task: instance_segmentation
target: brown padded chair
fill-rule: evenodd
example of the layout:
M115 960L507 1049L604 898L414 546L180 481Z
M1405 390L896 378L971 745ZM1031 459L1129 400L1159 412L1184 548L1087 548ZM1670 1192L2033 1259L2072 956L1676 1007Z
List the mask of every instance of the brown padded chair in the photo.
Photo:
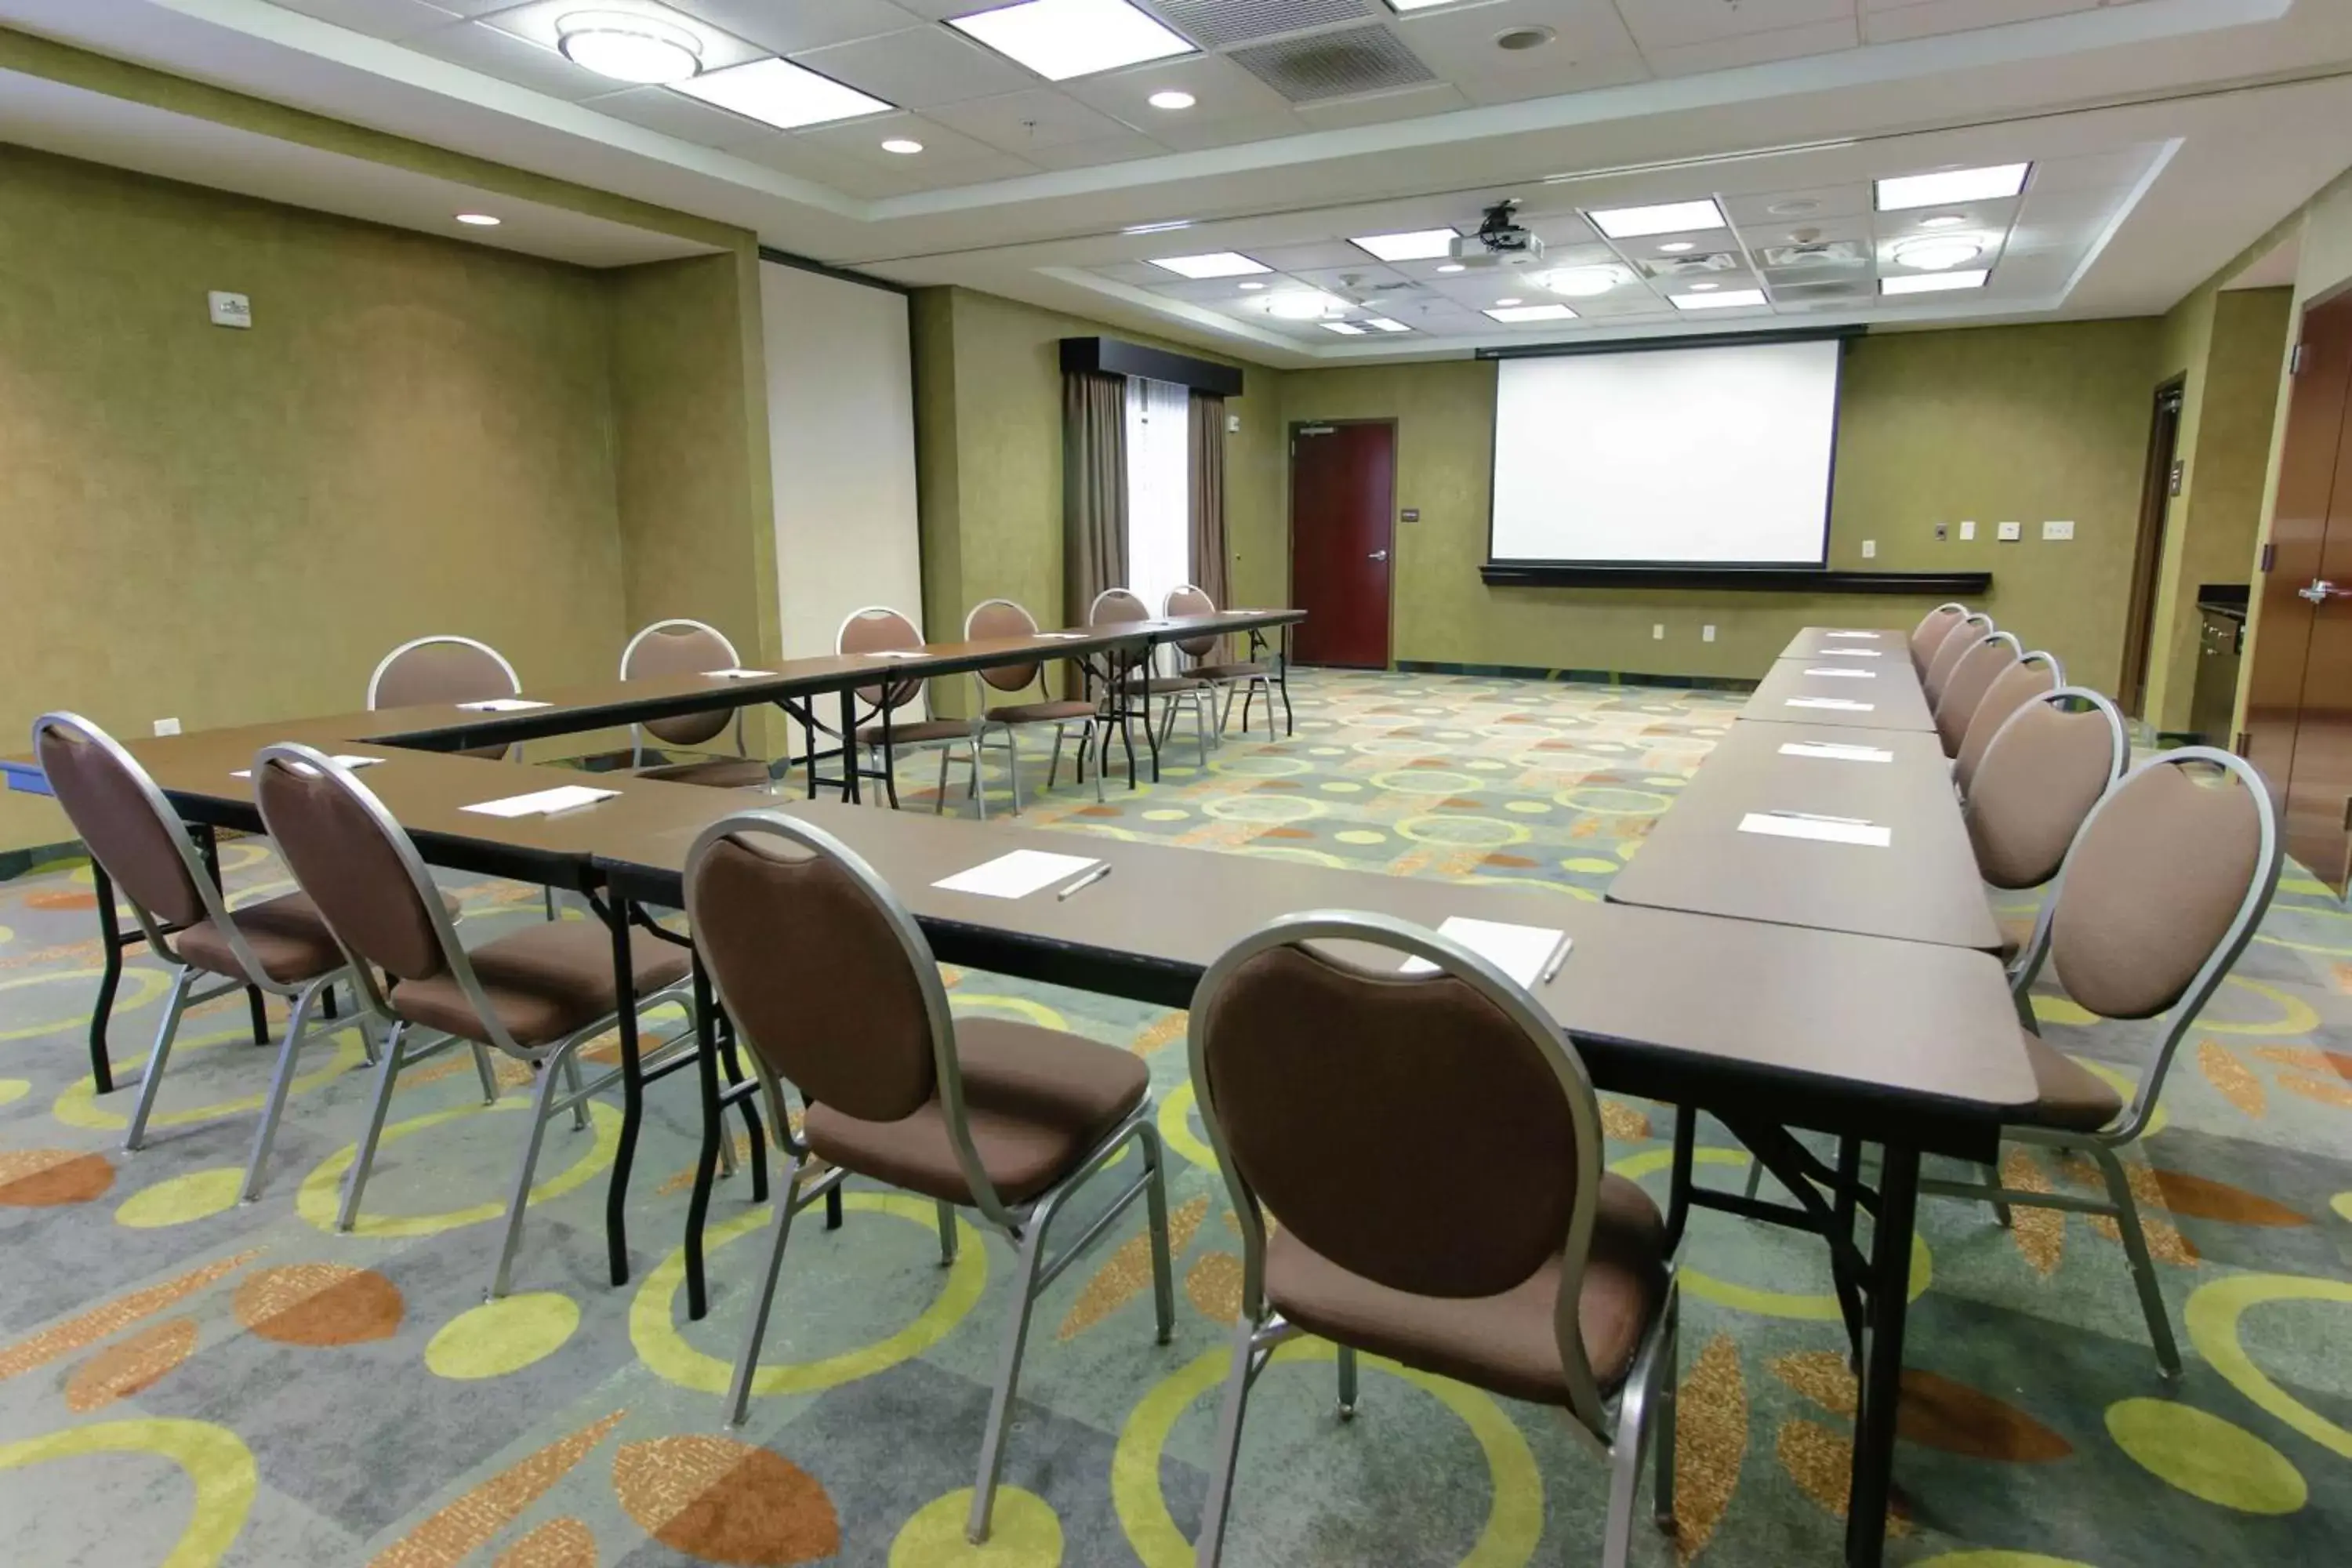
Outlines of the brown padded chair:
M2027 701L2013 712L1989 743L1963 808L1963 818L1982 878L1990 887L2011 891L2042 887L2055 876L2084 823L2128 763L2128 741L2122 716L2106 698L2084 689L2061 688ZM2031 944L2032 925L2021 929L2003 921L2004 961L2012 961ZM2070 712L2068 703L2084 705Z
M1190 715L1195 731L1198 765L1205 767L1212 737L1209 713L1212 689L1207 682L1192 674L1163 676L1157 674L1149 653L1125 660L1123 672L1130 677L1122 682L1127 698L1135 702L1154 746L1155 768L1158 749L1166 746L1180 711ZM1115 587L1103 590L1090 605L1087 618L1088 627L1106 627L1153 619L1144 601L1129 589ZM1103 761L1107 763L1111 731L1107 724L1102 731ZM1160 716L1154 721L1152 702L1160 703ZM1141 679L1131 678L1139 668Z
M1961 658L1996 630L1990 616L1978 612L1970 615L1956 624L1938 647L1921 677L1922 687L1932 712L1953 669Z
M2002 1130L2006 1140L2090 1154L2105 1179L2104 1195L2017 1190L1997 1185L1923 1180L1920 1190L2008 1205L2043 1207L2108 1216L2118 1225L2160 1366L2168 1376L2179 1374L2179 1355L2128 1182L2116 1151L2141 1136L2155 1113L2171 1058L2249 940L2274 892L2282 861L2274 810L2263 780L2244 760L2215 748L2192 747L2159 753L2134 769L2101 800L2077 834L2011 984L2021 1004L2045 959L2072 1000L2101 1019L2158 1019L2145 1068L2129 1100L2079 1063L2023 1028L2020 1032L2042 1094L2031 1115ZM2208 767L2221 771L2218 781L2197 776Z
M895 776L897 753L901 750L938 748L941 759L935 813L945 811L949 762L961 758L970 769L970 793L981 820L986 817L986 793L982 786L982 748L992 729L1005 735L1009 746L1009 731L985 721L938 718L885 724L879 721L913 702L924 689L921 679L901 679L856 689L856 699L867 711L855 725L855 745L865 750L866 760L850 762L862 776L880 780L892 808L898 806ZM926 645L920 630L907 616L878 605L851 612L836 631L836 653L846 657L921 649ZM1019 810L1017 773L1013 782L1016 816Z
M727 1012L752 1056L779 1145L793 1160L730 1394L730 1423L744 1421L793 1217L854 1173L916 1192L936 1202L943 1264L955 1260L959 1210L970 1210L1017 1249L1011 1318L987 1421L967 1534L974 1543L986 1539L1031 1315L1037 1297L1141 1195L1147 1197L1159 1342L1170 1341L1174 1311L1161 1146L1143 1062L1129 1052L1055 1031L988 1018L954 1019L929 945L906 908L863 859L824 830L772 811L751 811L714 823L698 836L687 858L684 891L698 950ZM1048 1263L1045 1238L1065 1201L1132 1142L1144 1168ZM788 1083L807 1101L803 1132L795 1137L783 1100ZM802 1184L817 1159L832 1168Z
M1218 716L1218 730L1221 736L1230 724L1234 696L1237 689L1243 692L1243 730L1247 731L1252 701L1262 696L1268 705L1269 740L1278 738L1274 726L1271 673L1266 665L1253 661L1211 662L1223 638L1213 636L1181 640L1174 645L1180 653L1193 662L1181 673L1205 682L1224 694ZM1163 605L1163 616L1171 619L1218 614L1218 606L1209 594L1192 584L1181 584L1169 593Z
M123 1142L126 1152L141 1150L180 1024L188 1009L251 985L287 999L289 1009L277 1065L241 1188L246 1202L259 1197L276 1131L303 1046L334 1031L319 1027L318 1013L331 1007L331 986L353 982L346 959L312 901L297 892L231 910L177 816L152 780L120 743L86 718L55 711L35 721L33 745L50 787L91 855L130 906L152 952L170 968L168 997ZM359 1025L370 1060L377 1047L364 1019ZM207 990L195 987L205 975L224 982Z
M2023 704L2064 684L2063 669L2053 655L2037 649L1996 676L1973 711L1954 763L1954 784L1964 800L1985 752L2000 726Z
M2013 634L1997 631L1967 651L1952 668L1932 713L1946 756L1957 756L1973 714L1995 679L2021 660L2023 650Z
M366 1129L346 1182L336 1226L348 1232L355 1223L400 1071L450 1048L472 1052L487 1105L500 1092L486 1051L493 1049L530 1065L540 1079L489 1295L506 1295L547 1122L564 1110L584 1129L591 1097L621 1079L619 1068L583 1087L576 1053L617 1022L618 992L610 934L600 922L552 921L495 939L469 952L459 941L425 867L407 834L357 776L307 745L278 744L262 749L254 766L257 804L290 870L351 958L364 1006L389 1029ZM686 1002L690 956L684 947L631 929L632 990L638 1010ZM640 1070L649 1074L697 1047L692 1023L646 1054Z
M520 690L520 679L509 661L486 643L457 635L434 635L414 639L388 652L373 671L368 684L366 704L369 711L421 705L468 702L517 696ZM511 748L502 744L465 750L457 754L496 759L504 757Z
M746 754L744 710L736 707L657 719L632 727L632 767L638 776L720 788L767 789L773 782L767 762ZM707 623L674 617L655 622L633 636L622 653L618 678L624 681L649 677L702 674L740 668L740 658L729 638ZM645 764L646 735L649 733L664 746L691 748L707 744L726 730L731 716L734 729L735 756L709 756L648 766Z
M1054 788L1067 730L1074 724L1081 730L1076 764L1083 783L1093 739L1099 721L1099 705L1092 700L1052 698L1045 678L1045 661L1023 665L992 667L972 671L977 706L985 720L1004 727L1016 812L1020 806L1017 733L1024 728L1053 726L1054 739L1046 789ZM1038 625L1025 607L1010 599L995 598L982 602L968 613L962 635L968 643L1038 636ZM1002 699L1023 696L1033 685L1038 689L1034 700L1006 701ZM1095 779L1097 802L1104 797L1099 771Z
M1563 1407L1610 1451L1612 1473L1602 1562L1618 1568L1627 1561L1642 1463L1655 1424L1654 1519L1671 1531L1677 1304L1675 1267L1657 1205L1635 1184L1601 1170L1602 1139L1595 1094L1576 1050L1525 990L1453 940L1386 916L1318 910L1282 917L1235 943L1204 974L1192 1003L1191 1069L1200 1114L1231 1194L1244 1245L1242 1300L1197 1552L1202 1568L1220 1561L1248 1394L1279 1344L1303 1331L1337 1344L1340 1415L1353 1416L1360 1350L1510 1396ZM1392 963L1367 969L1310 943L1368 943L1433 964L1436 973L1406 978ZM1437 1145L1451 1150L1442 1184L1403 1178L1401 1152Z
M1923 675L1935 652L1940 647L1943 639L1969 612L1966 605L1954 602L1948 602L1928 612L1916 625L1908 637L1909 653L1916 670Z

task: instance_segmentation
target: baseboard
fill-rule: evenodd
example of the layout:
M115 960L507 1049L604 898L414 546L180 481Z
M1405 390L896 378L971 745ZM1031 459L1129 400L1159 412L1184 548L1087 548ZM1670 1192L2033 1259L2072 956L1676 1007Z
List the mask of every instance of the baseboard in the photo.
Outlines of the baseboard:
M11 880L26 874L37 868L47 866L61 860L85 858L88 852L79 839L58 844L32 847L13 850L0 851L0 881Z
M1569 668L1554 668L1442 661L1398 660L1396 667L1400 672L1533 679L1592 684L1645 686L1671 689L1742 693L1753 690L1759 682L1751 679Z

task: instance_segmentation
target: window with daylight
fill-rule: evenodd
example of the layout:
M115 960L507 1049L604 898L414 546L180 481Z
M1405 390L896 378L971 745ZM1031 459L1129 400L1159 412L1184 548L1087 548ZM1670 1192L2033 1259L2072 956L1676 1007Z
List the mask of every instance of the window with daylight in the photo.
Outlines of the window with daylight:
M1126 397L1129 573L1127 584L1157 616L1170 591L1188 582L1190 574L1189 437L1189 391L1185 386L1132 376L1128 380Z

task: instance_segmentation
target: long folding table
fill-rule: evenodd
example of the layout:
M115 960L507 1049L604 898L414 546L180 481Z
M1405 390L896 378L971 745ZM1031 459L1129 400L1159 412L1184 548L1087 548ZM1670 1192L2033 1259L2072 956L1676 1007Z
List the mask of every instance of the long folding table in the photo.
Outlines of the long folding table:
M1907 656L1873 660L1811 657L1777 658L1740 712L1740 719L1871 731L1907 731L1933 733L1936 726Z

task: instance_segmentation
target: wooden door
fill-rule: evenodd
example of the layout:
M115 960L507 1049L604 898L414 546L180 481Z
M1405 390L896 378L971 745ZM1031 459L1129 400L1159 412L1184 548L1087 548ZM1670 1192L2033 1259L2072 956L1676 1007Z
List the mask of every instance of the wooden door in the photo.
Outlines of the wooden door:
M2304 312L2299 363L2291 383L2285 434L2262 587L2262 613L2248 679L2247 728L2241 749L2261 772L2284 816L2288 852L2342 895L2347 872L2346 811L2352 787L2352 600L2314 589L2320 583L2352 590L2352 444L2345 438L2347 413L2352 413L2352 291Z
M1387 422L1293 425L1291 471L1291 579L1293 602L1308 616L1295 632L1295 656L1300 663L1383 669L1389 663L1394 506L1394 426Z
M2125 714L2142 717L2160 563L2163 555L2179 426L2184 401L2185 378L2176 378L2158 388L2145 468L2127 611L2118 702Z

